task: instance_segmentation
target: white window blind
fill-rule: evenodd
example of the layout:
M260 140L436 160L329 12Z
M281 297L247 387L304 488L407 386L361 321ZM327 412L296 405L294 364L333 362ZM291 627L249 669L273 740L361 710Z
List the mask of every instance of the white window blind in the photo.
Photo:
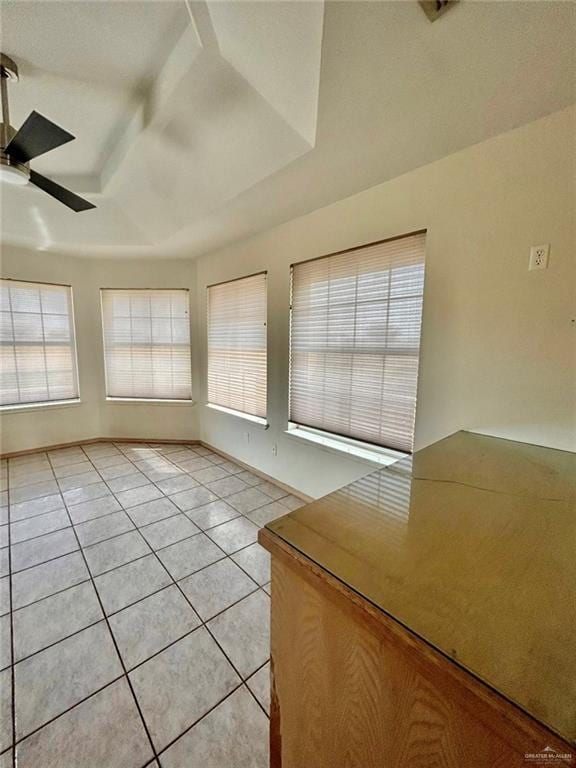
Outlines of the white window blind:
M266 273L244 278L208 287L208 399L210 403L262 418L266 417L267 359L266 305Z
M0 283L0 379L1 383L0 404L4 406L33 403L78 399L78 384L71 289L69 286L24 282L2 279Z
M292 271L291 346L290 375L290 420L297 424L403 451L412 451L416 399L424 275L425 232L411 235L294 265Z
M102 289L101 294L107 390L108 397L147 399L191 400L191 369L190 346L189 295L188 290L138 290Z

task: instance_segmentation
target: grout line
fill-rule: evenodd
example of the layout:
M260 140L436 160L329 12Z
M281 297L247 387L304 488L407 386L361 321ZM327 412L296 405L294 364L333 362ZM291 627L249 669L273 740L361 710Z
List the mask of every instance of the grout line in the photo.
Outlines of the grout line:
M12 506L38 500L47 496L55 495L60 491L56 490L46 493L41 494L38 496L34 496L30 498L22 499L21 500L12 502ZM22 486L14 490L21 490L21 488L29 488L33 487L32 485L30 486ZM47 482L54 482L56 485L56 478L53 479L55 480Z
M12 521L11 525L15 525L20 522L22 522L33 519L62 510L65 507L62 501L62 506L48 511L42 512ZM55 494L48 494L51 495L57 495ZM44 498L43 496L38 498Z
M47 515L62 511L66 511L70 508L78 506L81 504L88 504L107 498L110 494L114 497L120 506L120 508L112 511L108 512L86 519L87 520L74 521L70 513L68 516L72 521L72 525L77 526L99 519L115 514L118 512L122 511L126 512L128 510L149 502L142 502L135 504L130 507L124 507L118 499L117 496L118 493L122 493L125 491L119 491L115 492L110 489L108 485L106 480L102 479L101 482L105 484L109 492L106 495L98 497L94 499L88 499L84 501L73 504L69 504L65 501L64 496L65 492L59 491L59 495L61 495L62 499L62 504L63 506L47 512L43 512L24 518L8 523L10 525L15 526L21 523ZM221 501L226 503L237 513L236 518L232 518L229 520L214 525L204 529L200 529L201 533L202 532L208 531L232 521L233 519L237 519L237 517L243 517L248 520L254 524L257 524L250 519L249 515L265 506L266 506L270 503L276 502L281 503L280 499L273 499L269 497L269 501L267 501L262 504L257 506L252 509L247 513L243 513L238 510L231 504L226 501L226 499L235 494L230 494L229 496L223 497L219 497L216 501ZM188 517L187 513L199 510L203 507L215 502L207 502L206 504L200 505L197 507L192 507L191 509L183 510L173 501L171 497L177 494L185 491L178 491L174 493L169 495L164 492L157 484L152 481L148 480L148 482L141 486L137 486L136 488L127 490L137 490L145 485L152 485L156 487L163 495L156 499L152 499L148 501L153 501L158 500L162 498L166 498L170 500L174 505L178 509L179 513L186 515ZM39 534L20 541L14 542L14 546L39 538L43 536L58 532L64 530L70 526L66 525L61 528L56 528L56 529ZM163 519L167 519L173 515L169 515L165 518L162 518L159 520L152 521L151 523L147 523L140 527L145 527L153 524L157 522L161 522ZM198 481L199 485L194 487L202 487L206 488L208 487L203 485ZM244 490L249 490L250 488L257 489L257 486L250 486ZM195 490L193 488L185 490ZM286 508L287 512L291 511ZM57 495L55 494L48 494L51 495ZM37 498L43 498L42 496ZM108 538L114 538L113 536ZM101 541L109 540L105 539ZM101 542L95 542L96 544ZM91 487L89 486L83 486L86 487ZM97 472L99 470L94 470ZM213 491L210 492L214 493Z
M174 516L178 514L183 514L190 520L186 512L190 512L202 509L202 507L208 506L211 502L206 503L208 504L200 505L189 510L181 510L179 507L179 512L172 515L169 515L165 518L161 518L160 520L154 521L143 526L135 526L135 528L119 533L88 545L84 546L81 545L80 549L88 549L96 546L105 542L121 536L134 531L139 529L137 528L147 527L148 525L152 525L157 522L161 522ZM91 518L87 520L76 522L72 521L72 527L77 528L75 527L81 526L86 523L90 522L93 520L102 519L102 518L116 514L121 511L126 513L126 508L124 508L120 502L117 497L117 493L119 493L122 491L116 492L112 491L108 485L108 480L107 482L103 477L101 481L108 488L109 494L113 496L120 505L120 509L112 511L113 512L106 513L97 517ZM199 529L198 533L193 533L190 537L186 537L179 541L183 541L187 539L187 538L191 538L199 533L203 533L210 537L206 532L214 529L225 524L241 517L255 524L246 514L240 512L230 505L227 505L237 513L236 517L231 519L215 525L208 528L203 529ZM42 538L42 536L46 536L59 531L66 530L69 526L65 527L67 528L62 529L58 529L55 531L51 531L44 534L40 534L39 536L33 537L22 542L18 542L18 544L22 544L33 539ZM52 560L59 559L59 557L63 557L69 554L73 554L70 552L59 556L55 558L50 558L49 560L38 563L32 566L31 566L16 572L21 572L45 563L46 562L51 562ZM257 542L252 542L247 545L238 549L231 553L226 553L225 552L226 556L231 556L236 554L244 549L245 549ZM116 569L116 568L121 567L128 564L134 560L138 559L140 558L135 558L132 560L121 564L113 568L109 569L101 574L97 574L97 576L102 575ZM149 480L147 484L155 485L158 489L164 496L158 498L167 498L171 501L170 496L166 495L156 484ZM159 551L180 542L173 542L165 546L157 549ZM63 500L63 505L64 503L63 509L68 510L68 506L72 507L77 505L66 505L65 500ZM250 574L246 571L237 563L235 564L242 569L246 574L252 578ZM219 497L219 501L226 503L224 497ZM102 477L98 469L95 469L96 473ZM131 517L128 515L129 518L133 525L135 525ZM261 507L258 507L251 511L251 512L255 511ZM87 500L88 502L93 501L97 501L97 499L93 500ZM199 484L200 487L206 487L200 483ZM137 507L142 505L135 505L131 508ZM39 601L34 601L28 605L30 605ZM266 506L268 502L266 503L261 506ZM196 525L192 520L190 521L195 525ZM59 590L58 592L65 591L63 590ZM184 474L190 474L185 472L184 472ZM203 570L204 566L203 568L197 570ZM145 542L150 546L147 541ZM85 501L80 503L86 503ZM147 501L142 503L148 503ZM58 509L53 511L59 511ZM191 573L186 575L192 575ZM105 497L99 497L102 498L107 498ZM48 513L42 513L45 514L50 514ZM78 551L77 549L73 551ZM164 458L163 456L160 458ZM199 528L199 526L195 526L197 527ZM218 548L222 549L221 547ZM21 606L26 607L28 606ZM173 465L176 466L178 465ZM143 486L138 486L141 487ZM131 490L133 489L128 489ZM178 493L180 492L175 492ZM186 577L181 577L184 578ZM76 585L71 585L74 586ZM58 593L53 593L56 594ZM40 598L43 599L45 598Z
M106 617L110 618L115 616L127 609L132 607L161 592L178 585L173 583L165 585L151 593L117 610L97 619L66 635L61 637L57 640L18 659L14 658L13 665L15 666L59 644L59 643L69 639L92 627L105 621ZM136 664L130 667L126 667L127 674L137 669L148 661L161 653L165 650L204 626L209 622L221 615L247 597L256 593L261 587L255 585L254 589L250 592L237 599L204 621L194 609L194 612L199 620L199 624L192 629L184 633ZM246 678L247 681L269 661L266 661ZM90 580L86 580L80 584L86 584ZM5 669L12 665L9 664Z
M175 639L171 641L161 648L153 653L145 659L130 667L129 672L131 673L181 640L192 634L198 630L203 628L207 629L206 624L224 613L230 608L238 604L245 598L257 592L259 588L255 587L252 591L248 593L224 608L216 614L205 621L201 618L188 599L187 601L194 613L198 618L200 623L192 629ZM165 586L150 595L149 595L136 602L141 602L155 594L178 585L176 582ZM116 615L121 612L123 608L110 615ZM181 595L183 590L179 589ZM243 680L242 676L238 673L241 679ZM138 604L134 602L132 605ZM132 606L126 606L127 608Z
M89 580L89 577L79 582L77 582L54 592L32 601L24 605L14 609L14 612L21 610L56 595L73 588ZM96 579L102 575L110 573L124 566L149 556L155 552L151 547L150 551L145 554L115 566L107 570L97 574L93 574L93 578ZM58 556L14 572L15 574L24 572L45 564L62 558L81 551L82 547ZM138 528L134 528L109 538L88 546L83 549L89 549L103 543L111 541L114 539L129 533L134 533L138 531ZM178 581L180 581L204 570L217 562L219 562L225 558L223 557L219 560L208 564L196 570L181 577ZM258 542L253 542L237 550L227 556L233 559L233 556L252 546ZM235 565L236 565L255 581L252 576L237 563L234 561ZM129 607L141 601L144 597L137 600L124 607ZM165 587L161 587L161 588L152 592L148 596L155 594ZM157 550L159 551L173 545L168 545ZM109 615L113 615L120 611L115 611ZM265 585L259 585L262 590ZM187 539L185 539L174 543L179 543ZM194 538L192 536L187 538Z
M56 591L50 594L37 599L30 602L17 608L15 608L13 612L15 612L36 604L48 598L66 591L74 587L87 582L90 578L85 578L80 581L70 585L62 589ZM75 554L77 550L73 552L68 554Z
M171 464L180 470L184 474L186 474L192 477L192 475L184 470L183 470L174 462L169 459L167 459L168 463ZM255 581L252 577L242 566L237 563L235 563L246 575L254 581ZM150 481L153 485L155 485L158 489L163 495L165 497L171 500L170 497L163 493L162 489L159 488L154 482ZM224 554L227 558L229 555L215 542L213 542ZM247 519L255 525L257 525L254 523L248 518L246 517L248 516L241 514L243 513L239 513L239 516L241 516ZM127 510L124 509L129 518L132 522L134 525L134 522L132 518L128 513ZM218 525L222 525L225 523L222 523L205 530L212 530L212 528L218 527ZM271 498L269 503L268 501L267 503L262 505L263 506L265 506L273 501ZM104 483L109 487L106 480L103 478L102 478ZM193 509L197 509L203 506L208 506L206 505L199 505L199 507L195 508L191 508ZM219 500L224 501L225 501L225 498L221 497L219 497ZM239 551L242 551L239 549L233 553L230 554L235 554ZM160 558L158 558L162 564L163 567L165 567ZM207 488L207 486L203 486L200 482L200 487L204 487ZM115 493L111 491L112 494L117 498L116 494L113 494ZM256 542L250 542L252 543L246 546L249 546L254 543L258 543ZM166 456L161 456L161 458L166 460L165 457ZM235 508L230 505L227 506L229 506L233 509ZM248 486L248 488L243 490L247 490L249 487L253 487L252 486ZM205 533L204 529L200 532ZM208 461L211 461L209 460L211 459L207 458ZM100 474L97 469L95 470ZM171 578L172 578L171 574L169 574ZM251 510L254 511L257 509L255 507L255 510ZM156 522L161 522L159 521L153 521ZM247 547L244 547L240 549L246 548ZM183 510L179 510L182 512L183 512ZM186 510L189 511L193 511L191 510ZM231 522L229 521L224 521L227 522ZM201 457L199 458L203 458L205 457ZM210 490L209 487L208 490ZM122 503L120 502L119 502L120 504ZM172 502L173 504L175 503L173 502ZM210 538L209 535L208 538ZM211 539L210 539L211 541L213 540ZM189 489L192 490L194 489ZM171 494L174 495L176 494ZM217 495L219 494L214 494ZM232 495L234 494L229 494ZM288 495L290 494L285 494ZM212 502L207 502L210 503ZM289 511L288 509L287 512ZM193 534L196 535L198 534ZM167 545L170 546L172 545Z
M171 747L180 739L189 732L200 722L231 696L245 685L242 680L220 700L211 707L200 717L196 720L177 736L165 745L158 754L159 765L162 765L160 756L166 752Z
M166 572L172 583L164 586L154 592L149 594L130 604L109 615L112 616L131 606L140 602L170 586L176 586L190 607L194 614L198 617L199 625L192 630L181 637L175 640L146 659L130 669L130 672L135 669L144 664L152 658L165 650L169 647L198 629L204 627L238 676L241 682L229 693L219 701L200 718L187 728L171 742L163 748L160 752L164 752L182 736L194 727L194 725L208 715L214 709L219 705L234 692L244 685L249 694L254 698L258 705L263 711L268 718L268 716L264 709L253 692L252 692L247 684L247 680L249 679L268 663L269 658L259 667L255 670L251 672L247 678L243 678L216 638L207 624L220 615L249 596L255 594L260 590L269 597L262 585L258 584L256 581L248 572L232 559L232 556L253 545L256 542L251 542L232 553L225 552L218 544L208 537L213 544L222 552L223 556L220 560L208 564L190 574L187 574L177 581L168 570L157 554L157 552L175 544L180 543L201 533L207 535L206 532L225 524L239 517L249 520L247 516L237 510L233 510L239 514L234 518L206 529L199 529L199 531L191 536L161 547L156 550L151 549L150 553L134 559L126 563L121 564L98 575L104 575L105 573L109 573L128 564L144 557L148 557L151 553L154 555L161 566ZM255 588L249 593L243 596L233 603L227 606L219 612L205 621L198 615L192 604L180 586L178 582L213 565L217 562L220 562L227 558L230 560L248 576L255 585ZM81 546L76 530L77 525L81 525L85 522L89 522L89 520L78 523L74 523L71 518L68 506L63 498L64 507L71 522L71 527L77 542L79 549L73 552L62 555L44 562L50 562L80 550L80 552L89 575L88 579L86 579L63 589L32 602L15 610L20 610L50 597L86 582L90 581L95 591L104 618L77 631L66 637L69 637L78 633L103 620L106 621L107 626L113 641L114 645L122 666L124 673L121 677L117 678L101 688L93 692L88 696L76 703L66 710L58 715L56 717L40 726L37 730L43 728L51 722L85 701L89 698L120 679L125 676L126 678L144 726L145 731L149 739L154 757L145 765L151 766L157 759L160 765L158 754L156 751L149 732L138 701L129 678L127 669L117 644L109 623L109 618L106 614L93 578L97 578L98 577L93 577L88 565L85 555L84 550L97 545L131 532L137 531L141 538L145 541L146 545L150 547L149 543L147 542L140 529L161 521L154 521L143 526L137 526L133 529L121 533L87 546L85 548ZM116 493L111 490L107 482L102 476L99 470L93 465L97 474L101 477L102 481L106 486L113 497L117 500L121 507L121 510L116 511L123 511L132 523L134 526L134 522L128 510L125 509L118 500ZM160 459L166 461L174 466L179 470L179 474L185 474L191 477L189 472L167 458L167 455L161 454L155 454ZM26 659L22 659L17 662L14 661L14 657L13 646L12 648L12 672L13 684L12 688L13 700L13 712L14 710L14 668L15 664ZM13 738L14 740L13 751L14 768L16 768L16 760L15 747L16 743L15 738L15 715L13 718ZM151 484L156 486L162 494L161 498L171 498L158 487L157 482L162 482L161 480L155 482L146 476L147 481ZM179 509L178 513L171 515L166 518L161 518L164 520L169 519L177 514L183 514L188 517L184 511ZM56 645L63 640L68 638L61 638L61 639L40 650L46 650L46 648ZM128 461L134 466L135 466L134 462L131 457L125 456ZM10 601L11 623L13 623L12 614L13 616L12 603ZM92 463L89 456L84 451L83 446L78 447L84 452L87 457L89 462ZM48 535L56 531L51 531L34 538L40 538L45 535ZM10 575L10 579L12 579L11 559L9 559ZM186 511L189 512L208 505L200 505L200 506ZM260 506L266 506L266 504L279 500L270 498L270 501ZM23 570L28 570L44 563L39 563ZM27 735L19 740L21 741L32 734L25 734ZM195 481L202 487L207 487L198 481ZM90 518L93 519L98 519L109 515L104 515L97 518ZM12 633L12 647L14 643L13 632ZM97 501L97 499L89 499L88 502L93 501ZM219 497L220 500L225 502L225 498ZM60 486L58 478L56 478L57 485ZM200 456L210 461L209 457ZM141 505L133 505L135 506L128 509L135 509L135 507ZM31 655L34 655L42 651L38 651ZM247 489L253 487L257 487L255 486L248 486ZM49 457L47 457L51 466L51 462ZM235 475L231 474L228 476L232 477ZM12 595L10 595L10 600L12 600ZM115 514L115 512L111 512L110 514ZM167 480L171 478L163 478ZM7 508L11 508L9 504ZM45 515L49 513L41 513ZM116 492L121 494L121 491ZM29 656L24 658L31 658Z
M47 563L52 562L75 552L79 550L75 549L68 552L63 553L31 565L28 565L23 568L14 569L13 574L22 573L38 566L43 565Z
M16 546L20 544L23 544L27 542L36 540L43 537L43 536L62 531L68 529L71 525L67 525L47 532L33 536L26 539L14 542L12 546ZM61 509L55 511L67 511L62 509ZM45 514L50 514L49 512Z
M30 659L48 649L53 647L63 641L71 638L85 630L95 626L103 621L102 617L97 620L90 623L72 632L45 646L17 660L14 658L14 667L21 663ZM81 583L88 583L87 581Z
M9 476L8 472L7 504L8 508L8 550L9 580L9 600L10 622L10 666L11 686L12 744L12 752L11 756L12 768L16 768L16 751L15 747L16 735L16 697L15 693L14 638L14 622L13 599L12 576L12 549L11 545L10 504L10 493L11 495Z
M137 710L139 714L153 754L157 758L156 750L138 701L131 682L128 676L125 664L114 635L110 626L109 620L104 610L104 607L88 565L85 555L81 548L81 554L87 571L98 601L111 638L126 679L134 700ZM77 541L80 548L80 541L73 525L72 525ZM66 511L72 524L72 520L67 506Z
M14 612L22 610L36 604L74 588L75 587L93 580L89 578L85 578L80 582L71 585L63 589L41 598L18 608ZM146 597L156 594L169 585L165 585L157 589L156 589L148 595L133 602L128 604L122 608L103 615L113 616L126 608L131 607L142 601ZM100 575L105 575L103 574L99 574L93 577L94 581ZM149 553L142 557L147 557L153 553ZM105 573L109 573L118 568L115 568ZM140 560L144 558L136 558ZM134 563L135 561L129 561Z
M107 574L111 573L116 570L126 565L128 565L148 557L152 554L151 550L142 555L135 557L128 561L120 564L108 569L92 575L95 580L96 579ZM131 533L136 532L131 530L126 533Z
M118 682L124 678L123 673L109 682L92 692L81 700L72 705L57 715L56 715L34 729L17 740L14 745L14 757L16 761L16 747L29 738L68 713L74 708L90 699L112 685ZM14 768L21 768L23 767L15 764Z
M226 653L206 622L203 621L196 611L193 605L179 584L174 578L155 551L154 554L161 566L166 572L173 584L177 587L184 598L198 617L201 623L210 635L227 660L241 680L244 680L241 674L232 661ZM251 594L255 593L260 587L253 578L236 563L235 563L256 585L256 589ZM215 542L213 542L223 553L224 557L220 559L223 559L227 557L231 560L226 552ZM127 510L126 513L130 519L134 522L130 516L130 514ZM144 540L144 538L139 529L137 529L142 537Z
M160 565L166 573L173 584L177 587L181 594L189 605L195 616L196 615L200 622L200 627L195 628L198 629L203 626L210 635L232 667L241 681L242 677L220 645L214 637L208 626L203 621L194 608L194 607L180 586L175 580L155 551L154 555ZM141 537L145 541L144 537L141 533L139 529L137 529ZM126 513L132 522L134 522L127 511ZM155 756L157 757L156 751L154 751ZM135 693L134 696L136 698Z
M270 662L270 659L266 659L268 660L265 662L252 673L244 682L246 687L248 691L252 696L267 718L270 719L270 717L268 713L248 684L249 679L250 680Z
M243 680L242 676L237 669L214 636L210 629L198 614L194 607L178 583L166 567L158 555L154 552L155 557L172 582L178 589L186 601L190 606L193 612L198 618L200 622L200 626L203 626L212 638L240 679ZM137 527L137 530L144 541L146 540ZM127 510L126 513L131 521L134 522ZM225 552L223 557L227 557Z

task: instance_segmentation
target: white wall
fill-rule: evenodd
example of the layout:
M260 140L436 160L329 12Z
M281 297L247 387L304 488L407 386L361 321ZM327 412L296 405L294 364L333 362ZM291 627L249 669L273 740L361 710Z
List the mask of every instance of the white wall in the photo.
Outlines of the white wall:
M576 224L576 109L571 108L495 138L198 260L197 271L201 367L205 365L205 288L208 284L268 269L269 389L269 430L249 425L241 419L200 406L201 438L314 497L365 474L366 465L328 453L285 434L288 406L289 264L399 234L427 228L426 274L421 361L415 442L418 449L461 428L568 450L576 450ZM530 245L551 243L550 267L547 271L527 272ZM199 400L205 403L205 382L202 378Z
M421 367L416 429L417 449L461 428L576 451L576 260L576 146L576 107L512 131L247 240L194 261L97 261L69 258L47 253L4 249L1 275L21 279L71 282L74 288L82 406L2 415L3 452L102 435L159 438L200 438L313 497L325 493L366 473L367 464L304 443L285 433L288 410L289 264L417 229L428 228ZM195 407L113 405L105 402L98 288L102 287L190 287L195 293L192 346ZM264 270L268 270L269 388L269 430L205 407L205 288L208 284ZM542 272L527 272L530 245L551 242L550 268Z
M198 434L196 410L192 405L111 403L106 401L99 288L188 288L194 297L195 281L195 266L193 261L171 260L162 261L140 260L89 260L45 252L3 247L1 257L1 276L17 279L71 284L73 292L81 403L56 407L44 407L23 411L5 412L1 415L0 452L9 452L103 436L111 437L196 439Z

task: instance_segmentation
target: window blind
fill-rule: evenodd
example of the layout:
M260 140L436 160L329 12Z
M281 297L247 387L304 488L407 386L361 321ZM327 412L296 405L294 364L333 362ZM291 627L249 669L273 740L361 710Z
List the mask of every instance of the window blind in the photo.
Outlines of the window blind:
M208 399L211 403L262 418L266 417L267 360L266 306L266 273L248 277L208 287Z
M33 403L78 399L78 384L71 288L67 286L15 281L3 279L0 283L0 391L0 404L6 406Z
M191 369L190 346L189 296L188 290L147 290L103 289L101 293L107 392L108 397L148 399L167 399L186 400L191 399Z
M297 424L403 451L412 451L416 401L424 275L425 232L411 235L294 265L292 271L291 345L290 354L290 420Z

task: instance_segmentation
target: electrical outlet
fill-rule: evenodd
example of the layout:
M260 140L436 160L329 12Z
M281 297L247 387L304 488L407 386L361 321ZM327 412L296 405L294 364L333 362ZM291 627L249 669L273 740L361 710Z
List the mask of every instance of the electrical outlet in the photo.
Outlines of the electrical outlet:
M548 265L549 249L549 244L542 244L544 245L531 246L530 253L529 270L536 270L547 269Z
M277 444L275 443L272 448L272 452L274 456L277 456L278 451L277 446Z

